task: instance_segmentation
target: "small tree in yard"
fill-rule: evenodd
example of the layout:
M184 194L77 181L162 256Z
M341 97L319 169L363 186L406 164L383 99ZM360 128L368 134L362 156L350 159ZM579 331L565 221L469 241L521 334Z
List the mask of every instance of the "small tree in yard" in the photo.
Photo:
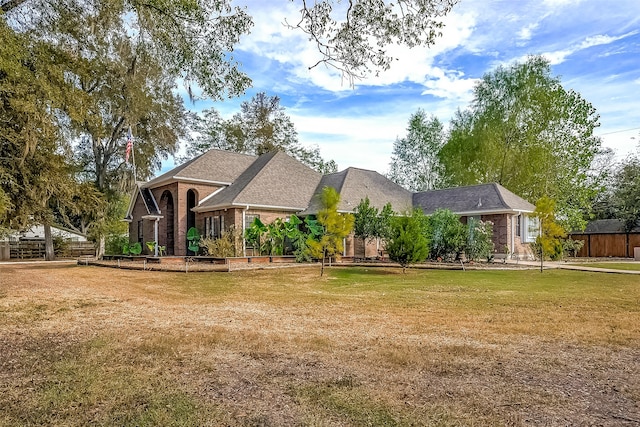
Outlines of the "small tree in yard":
M461 223L459 217L449 210L437 209L429 218L429 225L431 233L430 250L430 255L432 259L456 259L464 249L466 241L466 232L464 224Z
M466 257L470 260L488 259L493 255L494 245L492 240L493 230L493 224L490 222L485 222L471 218L470 218L467 225L467 241L465 251Z
M370 206L370 201L368 197L360 201L359 205L356 207L354 217L354 233L355 237L362 238L364 251L363 256L366 256L366 245L367 241L370 241L377 237L377 229L378 210L375 206Z
M533 216L538 219L540 229L540 233L535 242L535 249L540 259L540 270L542 273L544 260L546 256L555 259L562 255L562 243L563 239L567 234L560 224L556 221L555 214L555 200L545 196L538 200Z
M317 215L318 222L323 228L323 233L318 240L311 238L308 239L307 243L311 256L321 260L321 276L323 275L325 258L335 257L339 258L343 250L343 239L349 235L353 228L354 218L352 214L342 214L338 213L337 209L340 199L338 192L333 187L324 187L321 194L321 208Z
M429 254L428 241L423 232L422 222L423 213L418 210L414 210L411 215L393 217L391 221L390 232L387 242L386 248L390 259L400 264L404 273L408 265L423 261L426 259Z

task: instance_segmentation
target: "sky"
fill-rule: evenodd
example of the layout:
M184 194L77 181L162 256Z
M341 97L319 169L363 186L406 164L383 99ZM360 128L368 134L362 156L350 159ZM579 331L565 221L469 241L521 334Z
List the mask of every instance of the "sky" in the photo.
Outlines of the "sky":
M602 138L603 146L613 148L618 160L635 151L640 141L640 0L619 0L612 2L597 0L461 0L444 19L445 26L434 46L411 48L393 46L392 53L398 58L387 72L358 81L353 87L335 70L321 66L308 70L318 60L318 54L303 34L285 27L284 21L294 22L298 14L300 0L239 0L232 5L245 6L254 19L254 26L250 35L243 37L234 54L253 81L253 86L243 97L217 102L202 100L192 103L185 94L185 106L193 111L214 107L227 119L239 110L239 104L262 90L271 96L277 95L298 131L299 141L306 146L318 146L323 157L337 161L339 171L351 166L387 173L394 141L405 136L409 117L419 109L434 115L447 126L457 109L465 109L472 100L474 86L484 74L534 55L542 55L550 61L553 75L559 77L564 88L576 90L595 107L600 116L600 127L594 132ZM173 158L163 164L163 172L173 167Z

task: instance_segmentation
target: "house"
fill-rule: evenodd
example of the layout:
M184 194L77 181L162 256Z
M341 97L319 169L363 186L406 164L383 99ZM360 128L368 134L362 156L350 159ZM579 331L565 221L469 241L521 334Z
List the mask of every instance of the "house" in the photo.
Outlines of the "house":
M341 197L339 212L353 212L363 198L368 197L372 206L380 209L389 202L395 212L406 212L414 208L421 208L427 215L439 208L446 208L461 216L463 222L472 217L492 221L494 225L494 242L499 252L507 245L510 251L521 255L529 253L527 243L531 237L528 216L535 207L498 184L490 184L441 190L412 193L375 171L351 167L336 173L322 175L283 152L267 153L259 157L216 150L211 150L145 183L138 183L131 200L126 219L129 223L130 240L142 243L154 240L166 248L166 254L182 256L189 255L186 230L195 226L201 235L216 238L232 226L244 230L257 217L265 224L294 214L303 216L317 213L320 207L319 196L325 186L335 187ZM345 256L362 253L368 256L377 254L376 249L361 248L353 236L345 242Z
M528 217L534 211L535 206L496 183L478 185L420 192L413 194L413 205L422 209L425 214L430 214L439 209L448 209L461 217L461 221L466 224L470 217L483 221L490 221L493 225L493 242L497 254L507 254L517 257L529 258L532 254L528 244L534 241L537 236L538 228L537 222Z

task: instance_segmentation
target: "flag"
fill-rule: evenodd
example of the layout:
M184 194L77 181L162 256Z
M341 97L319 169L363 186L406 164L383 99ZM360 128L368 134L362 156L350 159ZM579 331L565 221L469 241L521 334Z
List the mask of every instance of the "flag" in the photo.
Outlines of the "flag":
M131 129L131 127L129 127L127 137L127 142L125 158L125 163L128 163L129 158L131 151L133 148L133 139Z

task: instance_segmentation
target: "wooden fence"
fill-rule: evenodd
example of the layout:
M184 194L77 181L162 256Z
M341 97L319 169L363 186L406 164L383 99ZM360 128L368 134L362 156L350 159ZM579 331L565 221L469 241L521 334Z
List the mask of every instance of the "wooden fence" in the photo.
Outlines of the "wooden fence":
M578 257L623 257L634 258L634 247L640 247L640 233L593 233L583 234L570 234L571 239L584 241L583 247L577 254Z
M17 242L9 242L9 257L12 259L24 259L45 258L45 245L44 241L19 241ZM64 258L73 258L81 256L86 256L95 255L95 247L93 242L69 242L56 249L56 256Z

